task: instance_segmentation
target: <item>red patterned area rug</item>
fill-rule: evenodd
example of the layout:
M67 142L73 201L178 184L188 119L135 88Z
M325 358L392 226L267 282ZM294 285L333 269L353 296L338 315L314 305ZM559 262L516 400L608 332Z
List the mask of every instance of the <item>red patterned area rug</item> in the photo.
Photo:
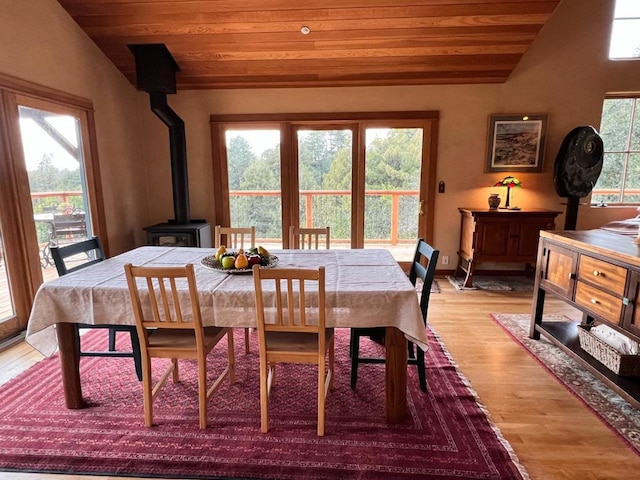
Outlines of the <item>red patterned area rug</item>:
M398 426L385 423L384 365L361 365L356 391L349 388L348 330L337 330L335 388L327 398L325 437L316 436L316 371L314 367L278 365L278 380L270 400L270 433L260 433L259 383L256 332L252 333L252 353L245 354L240 330L236 333L237 384L224 386L210 399L209 428L201 432L198 427L196 369L193 363L181 361L181 383L166 385L157 398L152 429L143 426L142 392L130 359L84 357L80 362L84 396L90 406L77 411L64 408L58 357L46 359L0 388L0 471L55 472L172 478L315 480L352 479L528 479L527 475L463 377L459 373L437 335L431 331L431 349L426 353L429 393L420 392L415 367L410 367L407 390L409 418ZM211 370L217 372L221 367L226 346L219 345L211 357ZM85 348L102 341L101 332L94 330L83 337ZM361 347L370 353L380 347L364 340Z
M501 326L550 372L570 391L580 399L589 407L640 456L640 414L633 406L554 345L542 336L540 340L533 340L528 337L531 316L527 314L494 314L490 316ZM544 321L571 321L567 317L560 315L544 315Z

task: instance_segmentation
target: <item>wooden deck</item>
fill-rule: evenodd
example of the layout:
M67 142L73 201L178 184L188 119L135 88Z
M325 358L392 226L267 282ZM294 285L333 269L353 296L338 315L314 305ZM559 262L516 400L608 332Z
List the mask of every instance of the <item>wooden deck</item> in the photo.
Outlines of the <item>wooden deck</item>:
M13 315L13 309L9 287L7 279L6 265L4 257L0 262L0 321ZM52 266L42 269L43 279L46 282L54 279L58 277L56 269Z

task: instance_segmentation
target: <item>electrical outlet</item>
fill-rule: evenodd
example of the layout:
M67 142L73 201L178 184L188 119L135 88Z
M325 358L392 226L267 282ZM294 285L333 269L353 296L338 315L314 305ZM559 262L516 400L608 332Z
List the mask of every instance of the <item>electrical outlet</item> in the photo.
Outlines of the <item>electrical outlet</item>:
M449 256L443 256L442 259L442 264L444 265L448 265L449 263Z

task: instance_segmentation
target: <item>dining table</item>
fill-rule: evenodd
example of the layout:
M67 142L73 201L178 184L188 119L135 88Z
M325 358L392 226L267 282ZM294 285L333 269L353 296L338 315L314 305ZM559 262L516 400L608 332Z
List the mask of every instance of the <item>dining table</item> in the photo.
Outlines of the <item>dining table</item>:
M208 248L144 246L126 252L41 285L35 297L27 328L26 341L46 357L59 353L66 408L84 408L79 369L79 361L74 324L80 323L100 325L117 324L136 324L123 267L129 263L139 266L175 266L194 265L200 305L204 325L243 328L256 327L254 285L251 272L241 273L216 269L205 258L210 259L216 250ZM399 423L407 416L407 339L426 350L427 338L415 288L389 251L382 249L335 249L331 250L273 250L274 268L312 268L325 267L326 313L326 327L342 328L363 327L385 327L385 400L386 418L389 423Z

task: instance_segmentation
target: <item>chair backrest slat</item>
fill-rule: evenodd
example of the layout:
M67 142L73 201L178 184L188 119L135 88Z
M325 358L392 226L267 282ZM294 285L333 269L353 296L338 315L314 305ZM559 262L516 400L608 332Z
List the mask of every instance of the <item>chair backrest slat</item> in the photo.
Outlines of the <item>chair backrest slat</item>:
M415 286L418 279L422 280L422 289L420 297L420 306L425 326L427 322L428 307L431 289L435 275L436 268L439 255L439 250L434 249L431 245L427 244L423 239L419 239L416 248L409 275L410 282Z
M218 248L223 244L228 248L238 249L253 248L255 247L255 226L247 227L223 227L217 224L214 228L214 247ZM222 243L222 235L226 236L226 243ZM245 246L245 240L249 244Z
M202 323L193 264L189 264L183 267L137 267L127 263L125 270L135 316L139 329L154 328L174 328L202 330ZM145 288L140 288L137 278L144 279ZM186 280L186 286L179 285L178 280ZM145 311L151 311L151 317L145 315Z
M98 237L95 237L82 241L62 246L50 246L51 254L59 276L62 276L87 267L96 263L101 262L105 259L104 251L101 243ZM81 264L76 263L81 261Z
M256 299L258 329L264 331L315 332L324 331L326 322L325 303L325 271L323 266L316 269L286 268L262 269L256 265L253 270ZM316 285L317 295L310 295L307 286ZM267 289L267 285L273 285L273 291ZM266 323L273 316L274 323ZM308 315L316 310L318 315ZM266 314L271 311L273 315ZM283 289L283 283L287 286Z
M330 227L318 228L301 228L290 226L289 231L289 248L306 249L319 249L321 244L320 242L322 237L324 237L324 246L321 248L330 249Z

